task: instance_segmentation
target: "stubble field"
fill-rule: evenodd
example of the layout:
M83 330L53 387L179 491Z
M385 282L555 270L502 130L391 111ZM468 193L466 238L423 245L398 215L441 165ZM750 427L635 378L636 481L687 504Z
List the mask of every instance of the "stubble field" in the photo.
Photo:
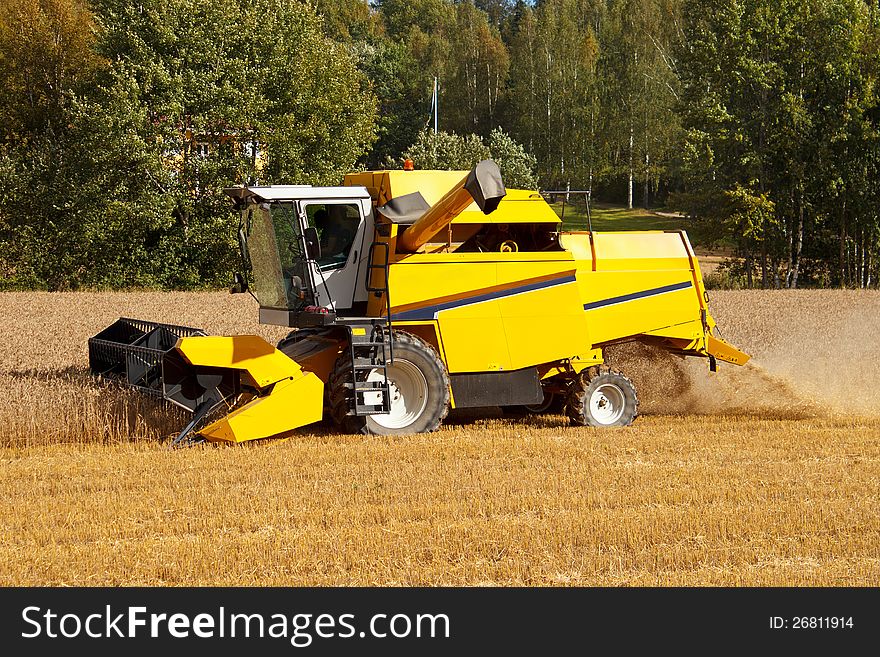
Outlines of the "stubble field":
M255 333L276 341L284 330L256 325L256 306L246 295L159 293L0 294L0 558L1 585L251 585L879 585L880 576L880 293L845 291L749 292L714 292L711 306L726 339L755 356L753 365L707 374L704 361L687 361L632 346L611 352L612 364L633 376L640 390L643 413L632 428L608 430L569 427L561 416L509 419L492 412L457 416L436 434L394 438L344 436L320 425L286 441L227 448L207 447L168 451L165 438L181 426L184 417L128 392L94 382L87 372L86 339L121 315L200 326L212 333Z

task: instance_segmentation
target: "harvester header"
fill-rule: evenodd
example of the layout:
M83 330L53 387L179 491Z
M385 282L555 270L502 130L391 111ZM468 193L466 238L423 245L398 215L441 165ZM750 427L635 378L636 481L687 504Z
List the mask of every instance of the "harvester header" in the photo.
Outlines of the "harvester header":
M393 435L437 430L450 408L499 406L511 413L565 412L573 424L605 427L629 425L638 415L638 396L629 378L605 365L605 347L638 340L681 355L707 358L713 371L718 360L742 366L750 357L717 337L697 259L684 231L608 232L561 231L558 217L536 191L506 189L495 162L483 161L470 172L382 171L349 174L341 187L284 186L231 188L227 192L239 213L239 243L249 272L236 276L235 292L249 291L259 303L259 321L294 329L274 347L257 336L209 336L194 328L123 319L90 340L90 364L95 373L125 377L128 382L194 412L192 420L178 438L233 442L280 436L328 417L341 431Z

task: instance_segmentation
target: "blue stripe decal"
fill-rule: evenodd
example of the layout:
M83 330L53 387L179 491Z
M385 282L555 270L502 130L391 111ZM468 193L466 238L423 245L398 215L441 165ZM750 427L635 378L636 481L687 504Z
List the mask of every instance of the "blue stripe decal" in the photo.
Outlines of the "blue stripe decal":
M430 320L435 319L438 312L464 306L471 305L552 287L577 282L573 274L555 279L527 284L452 301L450 301L398 313L392 315L392 320Z
M693 282L689 281L629 294L589 303L584 305L584 310L590 310L648 297L687 289L693 286Z

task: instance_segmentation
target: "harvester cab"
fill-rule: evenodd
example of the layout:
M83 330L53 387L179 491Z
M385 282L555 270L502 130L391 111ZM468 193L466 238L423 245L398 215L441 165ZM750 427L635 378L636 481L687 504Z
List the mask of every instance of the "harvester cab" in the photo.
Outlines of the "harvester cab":
M260 304L260 323L300 328L332 325L339 317L367 316L370 297L383 301L387 316L388 308L387 272L395 251L414 252L473 204L485 215L493 213L506 193L497 166L491 161L481 163L431 205L419 190L388 198L386 203L377 204L377 189L358 184L354 176L342 187L280 186L230 188L226 190L240 213L238 232L240 248L252 276L248 288ZM392 244L391 235L402 237Z
M333 322L337 314L352 314L354 308L366 306L368 292L363 274L369 266L369 246L373 237L374 227L371 199L366 189L354 187L322 187L273 186L233 188L227 191L240 211L238 235L242 255L250 270L248 287L260 305L260 322L295 327L314 324L325 325Z
M349 174L341 187L282 186L238 187L227 190L239 212L238 238L248 273L236 276L236 291L248 290L259 303L259 321L294 329L276 347L255 336L214 337L192 328L123 319L90 340L90 364L95 373L123 377L131 384L194 412L192 420L178 438L233 442L283 435L327 417L343 431L395 435L436 430L451 408L498 406L515 413L565 412L573 424L604 427L629 425L638 414L638 396L629 378L605 365L605 347L638 340L677 354L707 358L713 371L718 360L742 366L749 357L717 337L697 259L684 231L604 233L561 230L559 217L537 192L506 189L494 162L483 161L470 172L378 171Z

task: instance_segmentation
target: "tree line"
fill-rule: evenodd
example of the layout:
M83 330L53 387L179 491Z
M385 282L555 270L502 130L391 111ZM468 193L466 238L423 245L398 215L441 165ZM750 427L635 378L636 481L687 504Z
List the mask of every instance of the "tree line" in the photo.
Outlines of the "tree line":
M419 167L462 168L487 154L496 158L510 183L527 187L589 189L597 201L683 210L739 256L727 270L731 284L768 287L827 286L878 287L880 215L875 181L880 167L880 8L866 0L399 0L0 0L0 274L5 288L75 289L79 287L197 288L224 285L237 263L234 225L222 187L249 182L338 184L346 170L394 166L410 156ZM436 80L439 134L432 131L432 98Z

